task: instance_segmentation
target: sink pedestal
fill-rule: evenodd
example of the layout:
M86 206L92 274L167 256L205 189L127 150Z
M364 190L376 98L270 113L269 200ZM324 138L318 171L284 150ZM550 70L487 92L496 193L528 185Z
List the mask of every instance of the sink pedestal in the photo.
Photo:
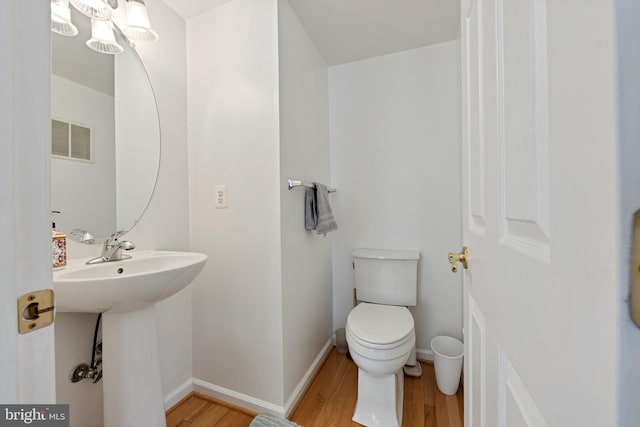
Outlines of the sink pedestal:
M102 313L103 357L104 427L166 427L163 389L162 385L155 310L154 304L175 294L192 282L202 269L208 257L204 254L189 252L157 251L139 251L130 259L86 266L86 260L78 259L69 260L67 268L53 273L53 284L56 295L56 309L60 312L77 312Z
M157 333L155 306L150 305L137 310L121 313L105 312L102 317L103 355L104 427L165 427L166 423Z

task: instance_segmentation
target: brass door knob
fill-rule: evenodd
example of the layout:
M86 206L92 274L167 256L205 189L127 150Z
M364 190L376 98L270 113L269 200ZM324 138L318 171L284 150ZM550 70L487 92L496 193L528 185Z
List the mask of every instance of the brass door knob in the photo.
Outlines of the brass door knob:
M457 264L458 262L462 263L464 269L468 269L468 261L467 263L468 253L467 248L465 245L460 253L456 253L450 252L448 255L448 260L451 265L451 269L453 273L457 273Z

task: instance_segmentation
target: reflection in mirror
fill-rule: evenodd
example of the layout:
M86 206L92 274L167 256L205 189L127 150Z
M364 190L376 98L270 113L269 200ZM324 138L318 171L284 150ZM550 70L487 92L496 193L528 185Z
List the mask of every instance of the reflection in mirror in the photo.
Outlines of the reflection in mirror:
M90 37L90 20L72 9L72 18L79 31L77 37L66 37L52 32L52 78L51 82L52 116L52 209L63 212L56 218L57 228L69 235L74 229L87 230L99 242L116 230L129 230L137 223L149 202L154 189L159 166L160 148L159 124L155 100L149 80L139 56L116 27L116 40L124 49L123 54L109 55L94 52L84 44Z

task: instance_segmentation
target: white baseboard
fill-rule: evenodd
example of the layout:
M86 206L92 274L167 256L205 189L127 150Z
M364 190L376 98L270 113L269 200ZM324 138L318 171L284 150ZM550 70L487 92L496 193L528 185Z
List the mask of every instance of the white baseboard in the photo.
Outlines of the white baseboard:
M313 379L331 350L332 344L329 339L292 393L284 407L244 394L197 379L193 378L193 391L204 394L208 396L252 411L261 414L268 414L286 418L291 412L302 396L307 387Z
M253 411L257 413L274 415L287 418L295 406L302 397L304 392L319 370L330 351L333 344L330 338L322 349L290 396L284 407L280 406L228 389L194 378L186 381L167 394L164 399L165 408L169 409L190 393L195 391L206 395ZM417 359L429 361L433 361L433 352L429 349L418 349L416 351Z
M313 379L327 357L333 345L331 339L329 339L309 368L290 396L285 405L285 416L287 419L301 398L302 398L303 394Z
M164 401L165 410L169 409L175 405L182 399L188 395L193 391L193 380L194 379L190 378L180 385L171 391L165 396Z
M221 387L211 383L194 378L193 382L195 391L216 399L247 409L260 414L267 414L284 417L285 411L284 407L273 404L239 392Z
M423 349L417 348L416 351L416 356L418 360L434 361L434 356L432 350L428 349Z

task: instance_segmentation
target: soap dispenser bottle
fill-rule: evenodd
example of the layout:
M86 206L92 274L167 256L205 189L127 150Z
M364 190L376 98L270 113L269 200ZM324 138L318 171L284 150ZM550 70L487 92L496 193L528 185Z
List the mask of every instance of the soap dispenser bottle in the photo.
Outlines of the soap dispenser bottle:
M67 256L66 239L66 235L55 228L55 223L52 219L52 266L54 270L58 270L64 268L67 264ZM58 211L52 211L52 216L57 213L61 213Z

